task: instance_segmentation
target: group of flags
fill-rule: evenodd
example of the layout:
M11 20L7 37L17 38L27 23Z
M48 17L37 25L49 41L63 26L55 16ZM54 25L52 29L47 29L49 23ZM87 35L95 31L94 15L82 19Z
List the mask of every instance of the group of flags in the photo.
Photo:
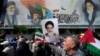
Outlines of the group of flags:
M100 56L100 52L99 54L100 50L100 38L96 33L91 30L93 29L88 28L85 33L83 37L80 39L80 43L85 44L85 46L84 47L96 56Z
M83 37L80 39L80 43L82 44L86 44L85 47L88 51L89 49L89 51L97 56L100 56L100 52L99 54L100 50L100 38L96 33L91 30L93 29L88 28L85 33ZM42 32L38 30L35 30L35 37L36 41L39 41L43 43L44 41Z

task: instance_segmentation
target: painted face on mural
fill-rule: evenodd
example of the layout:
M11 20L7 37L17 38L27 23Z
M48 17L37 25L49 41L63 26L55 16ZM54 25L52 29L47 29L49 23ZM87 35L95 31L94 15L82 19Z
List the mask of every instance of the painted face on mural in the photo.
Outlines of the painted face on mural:
M33 18L34 20L38 20L39 18L39 14L35 14L37 13L33 14Z
M86 6L87 10L93 10L94 7L92 3L88 2L87 1Z
M14 15L15 11L15 5L9 5L7 8L7 14L10 15Z

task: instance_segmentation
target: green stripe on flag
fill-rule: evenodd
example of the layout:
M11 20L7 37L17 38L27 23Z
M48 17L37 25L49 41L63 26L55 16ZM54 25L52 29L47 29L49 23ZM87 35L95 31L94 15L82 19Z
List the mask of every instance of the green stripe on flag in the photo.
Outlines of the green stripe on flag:
M34 33L36 34L43 35L41 34L43 33L39 32Z
M42 35L36 34L35 35L35 36L42 37Z
M86 45L86 49L87 49L91 52L95 54L97 55L95 56L100 56L100 49L99 49L92 45L88 43Z
M42 37L42 34L40 30L36 29L35 32L35 36Z

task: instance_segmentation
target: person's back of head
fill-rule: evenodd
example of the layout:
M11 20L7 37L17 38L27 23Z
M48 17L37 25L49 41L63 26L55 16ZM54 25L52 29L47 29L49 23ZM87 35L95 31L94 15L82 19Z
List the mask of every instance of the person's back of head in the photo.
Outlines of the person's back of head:
M19 42L17 43L19 46L25 44L25 39L23 38L19 38L17 41Z
M24 42L23 41L18 49L17 48L16 55L21 56L33 56L33 54L29 49L29 45Z
M47 45L45 45L45 48L46 56L51 56L52 54L52 49Z
M38 43L38 45L35 50L35 54L33 55L38 56L46 56L46 51L45 47L42 43Z

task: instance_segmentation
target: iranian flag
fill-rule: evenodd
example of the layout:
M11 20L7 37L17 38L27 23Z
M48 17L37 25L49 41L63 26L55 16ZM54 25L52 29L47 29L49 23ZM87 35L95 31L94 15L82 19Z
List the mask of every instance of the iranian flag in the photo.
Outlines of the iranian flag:
M43 35L40 30L37 30L36 28L35 33L35 41L37 41L43 43L44 43Z
M97 36L95 32L94 32L89 28L85 33L85 34L80 40L81 43L86 43L85 47L87 47L85 48L96 55L94 56L100 56L100 38L98 35Z

